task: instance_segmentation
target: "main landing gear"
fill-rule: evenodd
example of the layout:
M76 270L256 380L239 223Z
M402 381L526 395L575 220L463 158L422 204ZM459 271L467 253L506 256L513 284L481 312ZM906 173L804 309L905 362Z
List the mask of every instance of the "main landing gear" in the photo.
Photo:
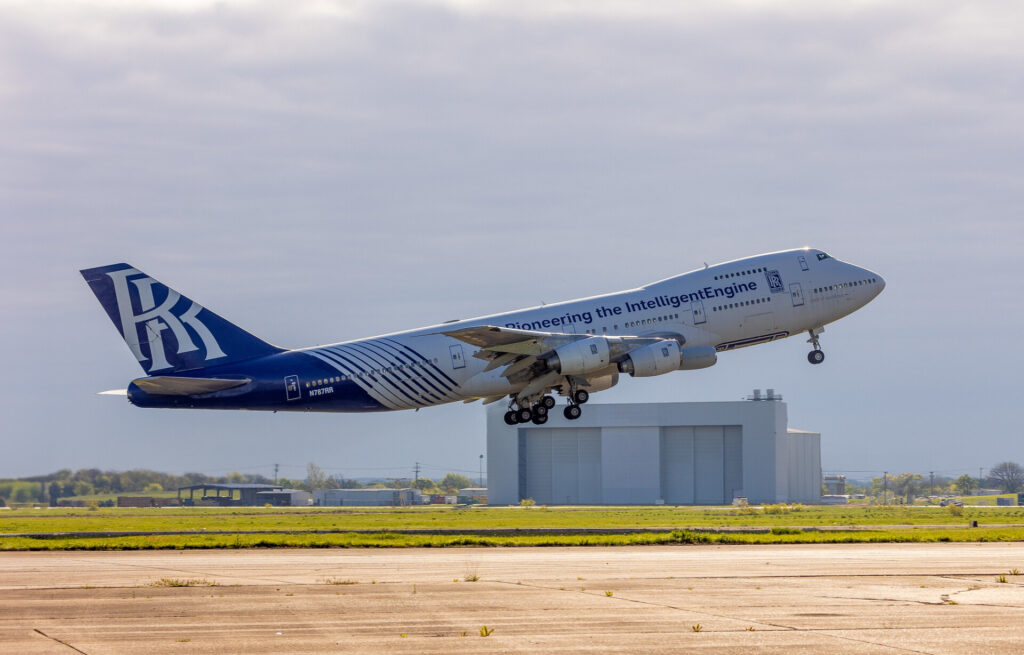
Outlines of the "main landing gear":
M822 328L816 331L815 329L808 330L810 337L807 342L811 343L814 349L807 356L809 362L814 365L821 364L826 357L820 347L819 339L820 333L825 330Z
M564 417L568 420L577 420L582 414L581 405L586 403L589 399L589 393L584 389L575 389L570 394L570 404L565 407L563 411Z
M504 414L504 419L507 425L513 425L531 422L537 425L542 425L547 422L549 410L555 406L555 399L549 395L545 395L538 402L529 407L519 407L513 410L510 402L510 410Z
M555 407L556 403L555 399L549 395L545 395L536 403L529 407L520 407L515 399L510 403L509 409L503 417L507 425L514 425L532 422L536 425L543 425L548 421L549 411ZM568 421L577 419L582 415L581 405L589 401L589 393L583 389L576 389L570 395L570 404L564 409L563 414ZM514 403L517 408L512 408Z

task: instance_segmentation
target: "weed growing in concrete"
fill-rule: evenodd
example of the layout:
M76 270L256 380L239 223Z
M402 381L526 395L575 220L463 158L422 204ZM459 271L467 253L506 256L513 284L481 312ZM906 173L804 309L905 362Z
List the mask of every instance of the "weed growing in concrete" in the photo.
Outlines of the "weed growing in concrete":
M1021 575L1020 574L1020 572L1018 569L1014 568L1010 570L1010 575L1017 576Z
M702 624L699 623L692 625L691 628L693 632L700 632L704 629L703 628Z
M604 592L606 597L612 597L613 595L613 591L607 590Z
M357 584L357 581L337 578L324 578L323 581L324 584L333 585L353 585Z
M1006 574L999 574L996 579L996 582L1001 583L1007 583L1007 579Z
M489 628L484 624L480 629L480 637L488 637L494 632L494 628Z
M218 583L203 578L195 579L162 578L148 585L154 587L185 587L208 586L218 586Z

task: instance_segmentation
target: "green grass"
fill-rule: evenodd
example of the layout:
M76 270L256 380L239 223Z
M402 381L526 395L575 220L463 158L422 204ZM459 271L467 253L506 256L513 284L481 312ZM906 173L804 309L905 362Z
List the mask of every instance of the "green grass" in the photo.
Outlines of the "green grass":
M909 528L905 529L814 532L712 534L687 531L675 531L671 533L638 533L623 535L520 535L498 536L463 535L412 535L389 533L360 534L346 533L323 535L299 534L269 535L179 535L111 538L51 539L7 538L0 541L0 550L162 550L240 548L360 548L546 546L613 546L636 545L712 544L878 543L897 542L965 542L1024 541L1024 528L932 529Z
M0 550L303 547L406 547L570 545L613 545L675 543L814 543L892 541L989 541L1024 540L1024 507L965 507L962 516L954 516L947 508L892 506L773 506L763 509L720 507L539 507L456 508L449 506L405 508L130 508L13 510L0 513ZM34 539L2 536L12 533L171 531L186 530L196 534L103 538L60 538ZM459 530L512 529L570 529L577 528L638 530L631 534L480 535L458 534ZM202 534L206 531L282 530L335 530L332 534ZM771 528L762 534L711 534L691 532L689 528ZM408 535L388 530L431 529L456 531L452 534ZM642 532L654 528L679 530L673 533ZM969 520L979 520L980 528L965 527ZM373 534L355 534L349 530L372 530ZM832 528L826 533L815 528ZM987 527L1005 523L1008 527Z
M408 508L259 508L255 507L235 508L205 507L181 508L88 508L22 509L0 513L0 534L15 532L207 530L317 530L548 528L665 528L743 526L782 527L901 525L956 525L973 519L989 523L1024 523L1024 507L967 507L962 516L953 516L947 508L894 506L771 506L763 510L720 507L493 507L456 508L451 506L427 506Z

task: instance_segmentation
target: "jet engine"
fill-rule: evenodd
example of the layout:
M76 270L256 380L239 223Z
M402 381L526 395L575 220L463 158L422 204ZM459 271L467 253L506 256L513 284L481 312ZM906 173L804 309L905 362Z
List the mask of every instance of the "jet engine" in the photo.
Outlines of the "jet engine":
M712 346L696 346L681 349L681 357L680 370L691 370L705 368L712 366L717 362L717 350Z
M690 370L709 367L717 362L717 355L714 347L708 346L681 348L676 341L668 340L653 344L632 350L625 359L618 364L619 371L635 377L647 377L660 375L677 370Z
M600 337L591 337L572 342L557 348L544 358L550 368L562 375L583 375L603 369L610 365L610 347L607 339Z
M619 371L635 377L648 377L664 374L678 369L681 361L679 344L675 341L666 340L661 342L638 348L630 351L627 358L618 363Z

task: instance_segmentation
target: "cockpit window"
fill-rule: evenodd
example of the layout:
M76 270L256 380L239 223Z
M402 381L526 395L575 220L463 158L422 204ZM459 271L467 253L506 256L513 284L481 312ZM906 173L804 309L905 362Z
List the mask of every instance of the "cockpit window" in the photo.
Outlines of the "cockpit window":
M818 252L820 253L817 253L817 258L819 261L827 259L831 258L830 257L827 253L822 252Z

